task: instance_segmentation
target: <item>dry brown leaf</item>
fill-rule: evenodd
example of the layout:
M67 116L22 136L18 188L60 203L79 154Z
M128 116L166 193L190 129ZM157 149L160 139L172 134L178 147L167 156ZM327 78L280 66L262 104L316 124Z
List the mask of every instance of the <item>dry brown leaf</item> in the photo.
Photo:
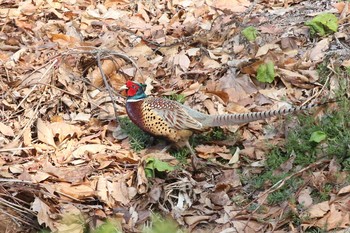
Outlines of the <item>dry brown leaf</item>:
M112 85L114 89L120 89L117 87L120 87L125 84L125 79L122 78L118 75L116 73L125 63L125 61L121 59L116 59L116 61L110 60L103 60L102 63L102 71L108 78L113 77L111 78L113 82L110 84ZM90 73L87 76L94 86L98 87L103 86L103 79L101 75L101 71L100 71L99 67L97 67Z
M310 194L311 194L311 190L308 186L307 188L303 189L300 193L298 197L298 203L304 207L307 208L311 206L313 202L313 200Z
M109 182L106 178L101 176L101 177L98 178L97 184L96 186L97 196L99 199L101 201L105 203L109 206L113 206L114 204L113 200L110 199L108 191L107 184Z
M145 194L148 188L148 178L147 180L146 175L143 166L138 166L137 171L137 192L140 194Z
M56 144L54 140L54 135L49 124L45 122L40 118L38 118L37 122L37 126L38 138L40 141L45 143L56 148Z
M62 182L58 182L60 183L56 183L55 189L56 189L58 193L62 193L68 195L68 197L72 197L76 199L82 199L94 197L95 193L94 189L87 185L82 185L84 184L78 185L72 185L68 183Z
M258 27L258 28L261 33L276 34L280 33L284 30L276 25L265 25L267 26L262 26Z
M280 51L280 46L277 44L267 44L259 48L255 56L256 57L262 56L265 55L271 50L279 49Z
M218 114L214 104L212 100L208 99L205 99L203 102L203 104L208 111L210 115L214 115Z
M54 222L50 217L51 214L50 207L39 198L37 197L36 196L32 205L32 209L37 212L38 223L40 224L44 224L50 228L51 230L55 230Z
M345 193L349 193L350 191L350 185L346 186L342 188L339 190L338 195L345 194Z
M196 146L195 150L200 153L206 154L213 153L228 153L229 151L225 146L221 147L216 145L213 146L209 145L199 145L197 146Z
M263 223L258 222L253 220L250 221L246 220L237 220L232 222L233 226L234 225L235 232L241 232L248 233L259 232L263 231Z
M338 13L344 12L342 11L344 10L346 3L344 2L336 2L338 3L334 3L333 5L338 11ZM347 12L347 14L350 14L350 12Z
M217 96L221 99L222 99L224 103L228 103L229 97L227 93L223 91L211 91L207 90L206 93L209 93Z
M234 164L236 164L239 160L239 155L240 151L239 147L237 147L235 152L232 157L229 161L228 163L229 165Z
M50 163L46 161L43 165L43 171L46 173L53 175L59 179L60 181L69 182L73 184L81 183L87 175L89 175L93 170L91 166L89 165L78 166L70 167L56 167L54 166Z
M310 59L315 62L320 61L324 58L325 54L325 51L329 48L330 40L329 38L325 38L318 42L315 47L311 50L310 55Z
M298 79L303 82L307 82L309 81L307 77L303 75L302 75L297 72L292 71L279 68L277 70L279 75L282 77L287 79L288 80Z
M45 172L37 171L34 175L30 176L33 178L31 180L36 183L39 183L49 178L50 176L51 175Z
M338 228L348 228L350 221L348 212L343 212L341 211L336 209L336 205L334 204L333 203L330 207L330 211L322 218L317 221L315 225L321 228L325 228L329 231Z
M51 40L54 42L56 42L62 45L73 45L77 43L78 41L79 43L79 39L68 35L62 34L51 34Z
M209 194L208 197L211 201L212 203L216 205L223 206L228 205L230 203L230 199L226 192L222 191L221 192L213 193Z
M204 57L202 61L203 65L206 69L217 69L221 67L223 65L218 62L208 57Z
M79 138L82 134L83 133L79 126L77 126L65 123L66 122L54 122L47 126L49 126L53 134L54 135L58 135L59 143L64 142L62 141L68 137L68 136L73 137L71 136L75 135Z
M227 10L232 11L230 12L235 12L240 13L238 12L243 12L249 7L251 3L247 0L214 0L213 3L213 5L214 7L224 11Z
M47 73L47 66L41 67L43 68L38 69L30 74L21 82L20 86L22 87L26 87L36 85L40 83L41 84L49 84L50 80L50 76L44 74ZM19 59L22 54L19 52L23 52L24 53L26 51L21 51L22 49L18 51L10 58L15 60L18 59ZM18 57L13 57L17 54L20 57L16 58Z
M281 38L281 49L284 50L288 51L298 49L297 43L296 42L296 38L292 37L285 37Z
M108 149L110 149L114 151L118 150L121 147L116 145L115 147L112 147L101 144L85 144L87 145L82 145L77 148L77 149L73 151L72 156L74 158L79 158L83 156L86 153L94 154L99 153L105 152Z
M14 164L16 165L12 165L8 167L9 171L12 173L16 174L20 174L24 172L24 168L23 165L19 164Z
M227 76L222 77L219 82L219 89L225 91L228 95L230 99L230 101L234 102L239 103L239 100L249 97L250 94L257 92L257 90L256 86L252 83L251 79L247 76L240 77L238 78L227 75Z
M73 223L68 223L66 224L62 223L56 224L57 230L57 232L61 232L78 233L84 233L85 231L85 226L83 224L79 223L71 222Z
M114 183L108 184L109 191L114 200L125 205L129 204L130 200L137 194L136 189L132 187L127 187L126 182L125 184L125 179L122 178L117 181L112 182Z
M1 133L6 136L14 137L14 135L15 137L14 132L11 127L8 126L1 122L0 123L0 133Z
M127 53L128 55L134 57L132 56L139 57L140 54L142 54L142 56L147 57L153 55L154 52L153 51L148 45L142 42L138 44Z
M194 224L198 223L202 221L206 221L210 219L210 216L205 215L201 215L199 216L185 216L184 219L187 225L188 224L190 226Z
M279 168L274 171L273 170L273 175L283 174L288 173L292 168L293 170L294 159L295 161L296 156L294 152L295 151L293 151L290 156L290 158L279 166Z
M341 65L345 67L350 67L350 60L344 60Z
M194 82L196 83L191 84L188 88L181 93L182 94L186 97L194 94L194 93L198 92L201 86L202 85L198 82Z
M246 156L252 159L256 158L255 157L255 148L253 147L247 147L245 148L241 150L240 149L240 154L244 156Z
M183 71L187 71L189 67L190 63L190 61L187 55L183 53L182 53L175 55L173 59L173 64L174 66L178 65L182 70Z
M109 75L109 82L111 86L112 86L114 90L119 91L122 86L126 83L126 75L123 74L118 72L113 72L113 73Z
M308 213L308 217L312 219L312 218L316 218L323 217L330 209L329 203L328 201L324 201L324 202L319 203L312 206L307 210Z

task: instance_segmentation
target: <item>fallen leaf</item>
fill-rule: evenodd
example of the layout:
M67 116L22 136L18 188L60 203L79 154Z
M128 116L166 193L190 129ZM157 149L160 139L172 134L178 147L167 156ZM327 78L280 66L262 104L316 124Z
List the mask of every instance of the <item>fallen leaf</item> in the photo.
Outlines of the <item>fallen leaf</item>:
M247 0L214 0L213 2L213 6L221 10L228 10L232 12L237 12L235 13L243 12L249 7L251 3Z
M0 123L0 131L3 135L13 137L15 136L14 132L11 127L8 126L1 122Z
M308 186L307 188L303 189L300 193L298 197L298 203L304 207L305 208L307 208L311 206L313 202L313 200L310 194L311 194L311 190Z
M350 192L350 185L346 186L340 189L338 193L338 195L348 193Z
M237 147L235 152L232 157L229 161L228 163L229 165L234 164L236 164L239 160L239 155L240 151L239 147Z
M198 92L201 86L202 85L198 82L196 82L192 84L181 93L183 95L186 97L192 95L197 92Z
M51 129L51 128L48 123L44 122L41 118L38 118L37 123L38 138L40 141L45 143L56 148L56 145L54 139L54 135Z
M323 59L325 55L325 51L327 51L329 47L330 41L330 39L329 38L325 38L317 43L315 47L311 50L310 55L309 55L311 60L315 62Z
M267 44L259 48L255 56L255 57L259 57L260 56L265 55L271 50L280 49L279 45L277 44Z
M69 197L71 197L77 199L82 199L94 197L95 193L94 189L89 186L81 184L82 185L72 185L68 183L62 182L58 182L60 183L56 183L55 189L56 189L58 193L62 193Z
M71 137L74 135L78 136L79 138L82 134L83 133L79 126L77 126L65 123L66 122L54 122L50 124L47 123L47 126L50 128L53 135L57 135L60 143L69 136Z
M322 218L317 221L315 225L321 228L326 228L327 232L328 231L338 228L348 228L350 222L349 213L347 212L343 212L339 210L337 210L335 204L332 204L330 207L330 211Z
M187 55L183 53L182 53L175 55L173 59L173 64L175 65L179 65L181 67L182 71L187 71L189 67L190 63L190 61Z
M328 201L324 201L324 202L319 203L311 206L307 211L308 213L308 217L312 219L313 218L323 217L330 209L329 203Z
M32 205L32 209L37 212L37 217L39 225L44 224L47 226L53 231L56 229L53 221L50 217L51 214L50 207L39 198L37 197L36 196Z

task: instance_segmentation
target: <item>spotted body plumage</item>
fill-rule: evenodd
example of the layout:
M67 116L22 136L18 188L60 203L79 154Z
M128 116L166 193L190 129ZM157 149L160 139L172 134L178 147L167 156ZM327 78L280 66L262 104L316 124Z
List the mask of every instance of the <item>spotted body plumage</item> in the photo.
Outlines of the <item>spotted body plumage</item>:
M179 103L166 99L154 97L149 97L143 100L135 101L130 101L126 103L126 107L129 118L137 125L143 130L155 136L164 137L171 141L175 142L179 142L185 134L189 136L192 134L190 129L201 129L201 125L195 119L185 122L186 118L191 118L191 116L187 114L177 114L181 110L181 106Z

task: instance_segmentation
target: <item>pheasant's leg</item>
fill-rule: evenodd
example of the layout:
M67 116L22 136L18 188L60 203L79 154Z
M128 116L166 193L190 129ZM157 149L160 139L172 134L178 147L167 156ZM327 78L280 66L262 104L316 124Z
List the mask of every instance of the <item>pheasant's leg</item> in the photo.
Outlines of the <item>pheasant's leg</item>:
M166 146L161 150L161 153L164 153L168 151L168 149L172 146L170 144Z
M195 153L191 146L192 145L190 145L188 140L186 140L185 144L190 151L191 155L191 163L194 170L195 171L197 170L197 166L196 168L198 162L198 158Z

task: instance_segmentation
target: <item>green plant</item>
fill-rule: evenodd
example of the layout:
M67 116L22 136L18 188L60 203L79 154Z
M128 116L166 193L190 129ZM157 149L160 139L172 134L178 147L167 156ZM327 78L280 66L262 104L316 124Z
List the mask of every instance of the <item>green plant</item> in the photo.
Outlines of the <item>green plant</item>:
M316 69L318 74L320 78L319 77L319 81L321 84L325 84L327 79L328 79L329 75L333 72L328 68L329 59L325 59L323 62L317 65L317 69Z
M165 218L158 214L153 214L151 217L151 225L147 227L145 227L142 231L142 233L184 233L185 231L181 229L180 228L176 222L172 219L168 217L169 218Z
M311 20L305 22L305 25L310 27L310 31L311 35L313 35L317 34L321 36L324 36L338 31L338 20L336 16L330 13L323 13L316 16Z
M172 94L169 96L165 96L169 99L174 100L182 104L184 103L186 99L185 95L181 94L177 94L176 93Z
M271 61L267 61L269 62L260 65L257 70L257 77L256 77L258 81L265 83L271 83L273 82L276 75L275 76L274 63Z
M293 162L293 167L305 167L315 162L321 158L326 158L330 159L336 157L339 163L342 164L343 171L350 171L350 150L348 144L350 140L350 118L348 117L348 111L350 108L350 101L344 97L340 97L337 111L327 113L323 118L317 122L311 115L298 115L300 125L290 130L286 139L286 143L284 148L273 148L267 157L265 162L266 166L266 170L259 174L254 176L245 182L251 182L253 188L258 189L264 189L271 186L284 179L296 171L292 168L290 171L282 173L274 173L284 163L289 159L289 155L294 154L295 158ZM283 186L269 195L267 200L269 204L277 204L290 198L289 194L297 191L300 186L304 184L303 180L297 177L286 180ZM329 199L329 195L334 187L328 183L321 191L314 191L313 195L320 201ZM344 96L341 92L339 96Z
M105 222L96 229L91 232L92 233L122 233L121 226L119 225L121 224L116 221L109 219L108 218Z
M214 141L218 141L230 139L234 140L234 134L225 132L222 128L218 127L215 127L210 130L210 131L195 135L190 139L191 145L196 145L205 143L209 143Z
M130 144L133 150L138 151L142 150L143 149L152 142L153 138L148 134L144 132L134 124L131 122L129 118L125 117L123 118L119 118L120 124L123 132L127 134L130 140Z
M350 75L350 66L348 66L347 65L346 70L347 75Z
M187 147L183 147L183 148L178 149L171 152L171 155L175 157L181 164L186 164L187 162L187 157L190 153L189 149Z
M251 26L247 27L243 30L242 31L243 36L249 41L253 41L256 40L258 33L257 29L255 27Z
M146 161L145 172L147 177L152 178L154 178L156 175L156 171L161 172L169 171L173 171L175 168L167 163L156 158L147 158Z

